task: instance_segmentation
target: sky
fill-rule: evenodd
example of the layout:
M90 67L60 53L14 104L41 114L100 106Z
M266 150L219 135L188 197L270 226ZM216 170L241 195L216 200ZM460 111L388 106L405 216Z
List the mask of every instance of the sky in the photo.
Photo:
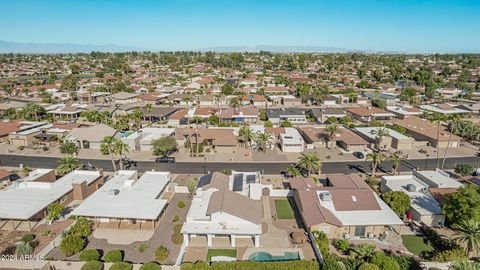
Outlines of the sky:
M480 52L480 1L453 0L449 1L439 0L259 0L114 0L1 0L0 5L0 40L15 42L92 44L100 45L111 44L154 50L193 50L213 47L270 45L277 46L320 46L372 51L431 52Z

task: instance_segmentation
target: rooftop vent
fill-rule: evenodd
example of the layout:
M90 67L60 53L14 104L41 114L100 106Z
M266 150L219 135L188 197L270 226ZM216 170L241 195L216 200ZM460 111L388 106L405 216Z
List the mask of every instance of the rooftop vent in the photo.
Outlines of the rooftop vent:
M110 189L108 192L108 194L114 196L119 194L121 192L117 189Z
M324 193L320 193L319 196L321 200L321 201L326 202L331 201L332 199L331 193L329 192L322 192Z
M417 189L415 185L413 184L408 184L407 186L407 190L410 192L415 192Z

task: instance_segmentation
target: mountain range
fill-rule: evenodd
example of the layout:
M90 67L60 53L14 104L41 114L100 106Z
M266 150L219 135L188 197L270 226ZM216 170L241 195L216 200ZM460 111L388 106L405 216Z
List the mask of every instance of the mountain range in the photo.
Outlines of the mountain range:
M71 53L89 53L93 51L106 52L116 52L139 51L143 51L146 49L135 47L119 46L112 44L99 45L87 44L59 43L26 43L12 42L4 41L0 40L0 53L29 53L48 54Z

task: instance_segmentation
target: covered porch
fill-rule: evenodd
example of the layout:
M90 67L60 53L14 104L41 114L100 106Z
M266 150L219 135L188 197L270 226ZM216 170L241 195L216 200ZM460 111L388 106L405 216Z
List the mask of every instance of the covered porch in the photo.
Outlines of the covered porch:
M184 240L185 246L199 246L216 247L220 248L229 247L235 248L236 247L260 247L260 235L240 235L232 234L228 235L214 234L193 234L183 233Z

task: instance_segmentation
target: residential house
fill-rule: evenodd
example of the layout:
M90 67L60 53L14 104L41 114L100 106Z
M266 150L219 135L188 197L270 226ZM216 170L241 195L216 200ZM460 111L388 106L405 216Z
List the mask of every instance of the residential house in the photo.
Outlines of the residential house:
M196 145L197 143L204 146L199 148L205 153L209 153L213 154L217 152L228 153L232 154L235 150L238 142L237 138L234 134L234 130L229 128L177 128L175 132L175 137L177 140L177 144L180 145L192 144ZM195 146L193 151L196 151L196 146Z
M293 124L303 124L307 123L306 115L304 110L300 108L283 108L279 109L267 109L266 111L267 119L273 123L278 124L286 120L292 123Z
M388 206L370 187L366 182L357 175L330 174L320 181L324 185L319 185L309 178L297 178L290 181L290 185L294 190L294 198L299 212L306 227L309 232L318 231L324 232L328 238L363 239L370 239L379 238L386 235L390 227L395 233L400 234L403 228L404 224L394 212Z
M259 115L259 109L255 107L251 106L247 106L243 107L244 106L237 108L222 108L218 113L218 115L220 119L220 121L226 122L249 123L255 123L258 121Z
M22 125L16 131L9 133L9 140L10 144L21 147L33 146L42 142L43 140L43 134L45 134L47 130L51 128L52 124L45 122L24 121L16 122Z
M97 125L86 127L76 128L72 129L70 133L66 136L65 140L73 142L76 144L78 148L93 149L100 149L101 144L103 139L108 136L115 137L119 137L120 135L117 130L108 126L104 124L97 124Z
M138 97L142 94L136 93L119 92L112 95L112 99L113 99L115 104L127 104L136 103L142 100Z
M403 119L412 116L418 116L423 114L422 110L419 109L412 106L406 106L408 105L400 106L395 105L393 106L388 106L386 107L387 111L391 112L395 114L396 118Z
M434 147L437 147L437 143L439 146L439 148L446 148L449 144L449 147L459 147L460 145L461 138L455 135L449 133L444 127L440 125L440 127L436 124L430 122L426 119L415 117L409 117L405 119L396 119L393 123L406 129L407 133L412 136L415 140L419 141L423 141L427 142Z
M338 119L342 118L346 116L345 109L341 108L313 108L315 109L310 109L307 113L314 118L317 123L324 123L328 120L327 119L332 117Z
M168 203L168 200L164 193L168 189L170 181L170 172L163 172L147 171L139 179L137 172L132 170L120 170L100 188L78 206L71 214L75 216L85 217L94 220L97 228L116 228L120 230L124 229L155 230L159 221L160 217Z
M360 106L358 107L353 107L349 108L346 110L347 114L351 116L355 119L362 122L369 122L373 120L388 120L396 116L395 115L395 114L386 111L377 107L371 107L373 106L366 107Z
M424 105L420 105L420 108L425 111L430 112L439 113L444 115L455 114L464 114L469 113L469 111L456 107L452 105L448 104L444 103L446 104L438 104Z
M388 128L383 128L387 133L387 135L380 138L377 135L379 127L358 127L353 130L361 137L371 143L371 148L377 145L380 149L387 150L412 150L414 146L415 141L410 137L404 135L398 132Z
M160 138L165 137L172 136L175 132L175 128L143 128L131 134L126 137L122 138L122 141L128 145L130 150L145 151L152 151L152 145L154 141Z
M53 169L36 169L27 176L0 190L0 230L9 230L30 231L36 227L47 215L47 209L50 204L55 203L60 203L65 206L69 205L73 201L80 201L85 199L98 189L103 182L103 171L87 171L75 170L57 179Z
M262 200L250 198L248 194L248 186L252 183L256 183L255 174L247 174L232 172L231 176L226 175L219 172L214 173L201 177L198 183L194 198L181 231L184 236L184 244L188 246L192 245L194 239L205 241L208 247L214 246L214 241L220 241L226 238L232 247L243 246L250 246L261 247L260 238L262 231L262 227L263 207Z

